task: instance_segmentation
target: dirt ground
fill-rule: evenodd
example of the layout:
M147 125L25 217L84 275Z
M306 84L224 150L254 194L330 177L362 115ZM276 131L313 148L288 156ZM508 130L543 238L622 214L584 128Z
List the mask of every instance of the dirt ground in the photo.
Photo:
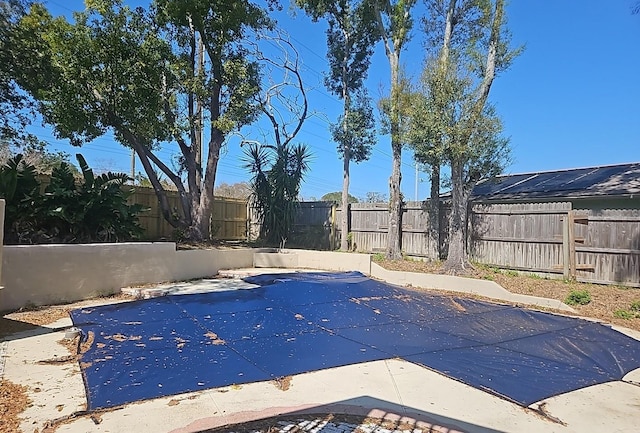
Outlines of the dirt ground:
M19 414L23 412L27 405L30 403L26 393L27 390L25 386L15 384L6 380L0 380L0 433L13 433L18 432L20 423Z
M588 291L592 299L587 305L572 305L579 316L595 318L605 322L622 326L640 331L640 317L626 319L616 316L616 312L623 311L631 312L631 303L640 302L640 289L619 286L591 284L543 278L538 276L493 268L480 265L475 265L468 276L476 278L494 281L512 293L536 296L559 300L564 302L569 294L573 291ZM389 261L384 259L375 261L386 269L409 272L432 273L443 273L442 262L429 262L410 260Z

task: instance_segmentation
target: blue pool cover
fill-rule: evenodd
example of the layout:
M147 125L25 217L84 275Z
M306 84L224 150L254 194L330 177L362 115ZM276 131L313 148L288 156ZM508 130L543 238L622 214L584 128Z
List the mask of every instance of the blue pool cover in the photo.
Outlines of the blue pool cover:
M205 389L266 380L322 369L382 359L401 358L525 406L549 397L595 384L621 379L626 373L640 366L640 342L601 324L510 306L408 290L370 279L357 272L344 273L306 273L261 275L244 279L261 287L256 289L169 296L126 303L78 309L71 312L74 324L81 329L88 349L82 352L81 363L90 410L117 406L135 401Z

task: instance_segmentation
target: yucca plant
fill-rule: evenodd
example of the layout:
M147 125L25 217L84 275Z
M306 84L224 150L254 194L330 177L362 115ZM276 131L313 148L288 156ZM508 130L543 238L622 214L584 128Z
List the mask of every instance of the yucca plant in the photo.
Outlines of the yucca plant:
M299 190L305 174L308 170L310 154L308 148L302 144L292 145L268 145L250 144L245 153L245 167L249 169L253 175L251 183L252 191L251 201L261 225L260 238L270 245L280 245L285 243L290 234L293 227L298 201Z

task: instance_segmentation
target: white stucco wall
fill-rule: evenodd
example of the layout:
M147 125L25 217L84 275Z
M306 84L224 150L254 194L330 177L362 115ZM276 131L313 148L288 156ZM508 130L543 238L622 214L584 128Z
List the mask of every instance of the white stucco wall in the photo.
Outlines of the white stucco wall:
M92 244L70 245L5 246L2 261L4 271L1 276L0 311L14 310L27 305L43 305L80 300L96 296L116 293L123 287L138 284L181 280L212 276L220 269L252 266L253 249L225 250L194 250L176 251L175 243L121 243L116 244Z
M2 270L3 242L4 228L5 206L5 200L0 198L0 293L2 289Z
M297 249L288 249L279 253L275 252L261 252L254 254L254 267L265 268L297 268L318 269L338 271L359 271L365 274L369 275L371 271L371 254L366 254L326 251L303 250Z

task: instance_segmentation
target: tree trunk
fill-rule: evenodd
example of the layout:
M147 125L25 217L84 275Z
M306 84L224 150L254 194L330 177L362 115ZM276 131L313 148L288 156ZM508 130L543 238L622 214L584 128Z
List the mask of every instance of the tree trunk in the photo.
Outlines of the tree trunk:
M440 174L441 168L439 163L433 163L431 166L431 182L429 208L429 237L431 245L434 245L435 256L434 259L439 260L442 256L440 236Z
M211 138L209 142L209 149L204 180L201 189L199 206L194 210L193 221L193 225L190 230L190 238L197 241L207 241L211 239L211 220L213 208L213 194L216 175L220 152L224 139L224 135L216 128L212 128Z
M468 260L465 238L467 209L469 198L473 187L472 183L465 186L464 171L465 164L468 162L464 154L454 152L450 158L452 185L452 211L449 224L449 249L446 263L444 267L447 272L452 274L465 273L471 266ZM461 148L467 148L486 103L492 83L495 77L496 61L500 40L500 29L503 21L504 7L504 0L497 0L494 9L483 77L478 90L478 98L474 103L469 116L464 120L465 124L462 132L458 138ZM456 3L452 0L452 4Z
M400 189L401 177L401 146L396 144L393 148L393 159L392 174L389 181L390 192L388 237L387 258L394 260L402 258L401 241L402 198Z
M342 196L341 200L342 204L341 233L341 239L340 248L343 252L349 250L348 241L348 237L349 223L348 225L349 211L348 194L350 179L350 157L349 150L345 148L343 157L343 181Z
M342 205L341 236L340 250L347 251L349 247L348 244L348 195L350 179L350 171L351 149L347 143L343 143L343 184L341 201ZM343 130L348 129L348 118L351 107L351 101L348 86L348 60L347 52L350 50L345 50L345 54L342 60L342 83L343 115ZM349 32L343 31L346 46L349 46Z
M472 268L468 260L465 238L466 234L466 214L469 196L468 190L463 183L463 179L464 161L459 156L451 158L452 195L452 205L451 214L449 222L449 244L447 260L444 265L445 271L450 274L463 274Z
M399 61L397 53L392 52L387 54L390 60L391 72L391 91L390 118L390 124L392 155L392 172L389 182L389 213L388 217L387 258L393 260L402 258L401 243L401 235L402 199L400 187L401 181L401 157L402 145L399 128L399 91Z
M194 167L190 167L189 177L191 178L189 186L192 197L192 208L197 207L198 199L201 192L202 182L203 127L203 103L202 96L196 94L195 99L195 109L193 125L193 132L191 148L191 163ZM204 45L200 36L197 41L197 65L194 69L196 72L195 76L202 76L205 74L204 69Z

